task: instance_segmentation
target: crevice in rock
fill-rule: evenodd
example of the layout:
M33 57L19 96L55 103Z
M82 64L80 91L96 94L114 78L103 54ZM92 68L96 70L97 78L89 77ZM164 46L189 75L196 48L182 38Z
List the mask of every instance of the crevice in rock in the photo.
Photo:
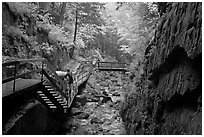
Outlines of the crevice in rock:
M185 52L184 48L183 48L178 45L179 46L177 46L173 49L171 53L162 65L158 68L157 68L154 70L153 71L148 79L151 80L157 80L154 82L158 84L159 75L161 75L161 74L170 72L179 62L179 61L181 58L182 57L187 56L186 52Z
M171 112L175 110L173 109L178 109L182 107L188 108L189 109L195 111L197 110L199 104L200 104L198 100L201 95L202 97L202 87L200 83L199 87L192 91L187 92L186 91L184 95L180 95L176 94L167 102L165 104L165 110L170 113Z

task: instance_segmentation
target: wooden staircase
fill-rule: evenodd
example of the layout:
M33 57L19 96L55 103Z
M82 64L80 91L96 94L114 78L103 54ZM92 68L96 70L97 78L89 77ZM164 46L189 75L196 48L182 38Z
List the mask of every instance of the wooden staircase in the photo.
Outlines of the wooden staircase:
M36 99L50 111L52 112L59 111L64 113L68 113L68 109L71 105L75 97L78 92L78 86L87 80L91 73L90 70L91 70L88 66L85 68L83 68L81 72L76 74L77 75L73 76L74 81L72 87L69 87L68 83L60 78L57 74L56 72L56 68L52 65L45 59L41 58L43 59L24 59L12 61L9 61L2 64L3 67L14 66L14 76L13 76L3 79L2 83L6 83L10 82L11 84L9 84L13 87L13 92L18 92L19 90L18 89L24 90L24 88L21 88L23 87L27 88L28 88L26 83L25 82L29 79L24 78L22 83L19 84L19 81L15 80L34 73L40 74L41 78L36 84L37 86L33 92ZM31 70L33 71L22 73L24 74L17 74L18 66L27 63L31 63L35 62L40 62L42 66L41 68L36 68L36 70ZM17 84L23 86L20 88L20 87L16 87L16 82L18 82ZM36 81L35 79L31 79L31 80ZM30 86L34 86L32 83ZM69 94L68 91L72 91ZM15 81L11 83L12 80Z
M60 93L60 92L57 91L48 81L44 81L42 84L42 88L41 88L42 90L41 91L37 91L37 100L38 100L46 107L52 112L56 111L57 110L58 110L64 113L67 113L68 106L67 101Z
M56 70L49 62L45 62L47 66L42 70L42 74L46 77L43 79L45 79L42 83L41 91L37 91L37 99L44 105L52 112L58 110L64 113L67 113L68 105L68 94L66 94L69 89L68 88L66 85L65 81L64 81L56 74Z

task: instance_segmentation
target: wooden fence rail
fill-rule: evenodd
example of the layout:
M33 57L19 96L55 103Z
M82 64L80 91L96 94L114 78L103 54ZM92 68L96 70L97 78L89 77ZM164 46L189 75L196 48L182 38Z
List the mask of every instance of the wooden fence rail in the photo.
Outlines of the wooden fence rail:
M39 58L41 59L23 59L12 61L10 61L2 63L2 67L14 66L14 75L10 77L6 78L5 77L2 81L2 84L6 83L10 81L14 80L13 85L13 92L15 92L15 86L16 82L15 82L17 78L20 78L27 75L35 73L41 73L41 81L42 83L45 75L46 79L50 81L51 85L55 87L57 90L62 96L64 98L69 102L67 103L68 107L70 107L74 98L78 92L78 86L88 79L88 78L90 74L90 69L82 70L82 72L78 74L73 76L74 81L73 82L72 87L67 86L68 83L67 83L60 78L57 74L56 72L56 68L52 65L45 59L43 58ZM42 67L35 70L32 70L28 72L21 74L17 74L18 70L18 66L26 63L30 63L31 62L40 62ZM69 92L71 87L71 93L68 93L68 90ZM54 79L50 77L54 77L55 81L52 80Z

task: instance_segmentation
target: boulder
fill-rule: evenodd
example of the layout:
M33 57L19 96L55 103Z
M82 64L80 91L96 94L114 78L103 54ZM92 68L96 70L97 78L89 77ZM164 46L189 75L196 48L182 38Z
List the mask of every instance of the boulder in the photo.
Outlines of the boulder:
M108 87L108 83L104 81L102 81L101 83L100 81L100 86L104 87Z
M83 113L77 116L78 119L89 119L87 118L91 115L87 113Z
M108 93L105 91L103 91L102 94L106 96L108 96Z
M82 94L83 95L78 95L75 97L75 101L80 103L81 105L82 106L86 104L87 102L87 100L86 95Z
M99 97L91 96L90 96L87 101L90 102L99 102L100 100L100 98Z
M105 103L109 101L109 100L112 101L112 98L108 96L103 96L102 103Z
M117 92L116 92L111 95L115 96L119 96L121 95Z
M76 108L80 108L82 106L80 102L73 102L72 106Z
M104 122L102 120L97 117L95 117L91 119L91 124L95 123L98 124L102 124Z
M71 114L74 116L78 115L82 113L83 113L80 109L76 108L72 107L74 108L71 108Z

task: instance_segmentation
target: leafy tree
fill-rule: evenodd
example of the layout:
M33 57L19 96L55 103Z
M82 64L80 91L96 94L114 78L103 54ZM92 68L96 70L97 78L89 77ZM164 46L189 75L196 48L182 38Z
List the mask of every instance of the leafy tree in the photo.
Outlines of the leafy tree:
M138 3L132 2L126 3L127 2L120 3L122 2L118 3L107 3L105 6L104 16L103 17L105 21L106 19L106 28L111 29L111 28L115 29L119 39L118 40L118 44L121 48L121 50L132 55L135 55L135 57L138 61L141 60L144 54L144 50L150 39L152 39L154 26L158 18L157 8L155 4L151 3Z

